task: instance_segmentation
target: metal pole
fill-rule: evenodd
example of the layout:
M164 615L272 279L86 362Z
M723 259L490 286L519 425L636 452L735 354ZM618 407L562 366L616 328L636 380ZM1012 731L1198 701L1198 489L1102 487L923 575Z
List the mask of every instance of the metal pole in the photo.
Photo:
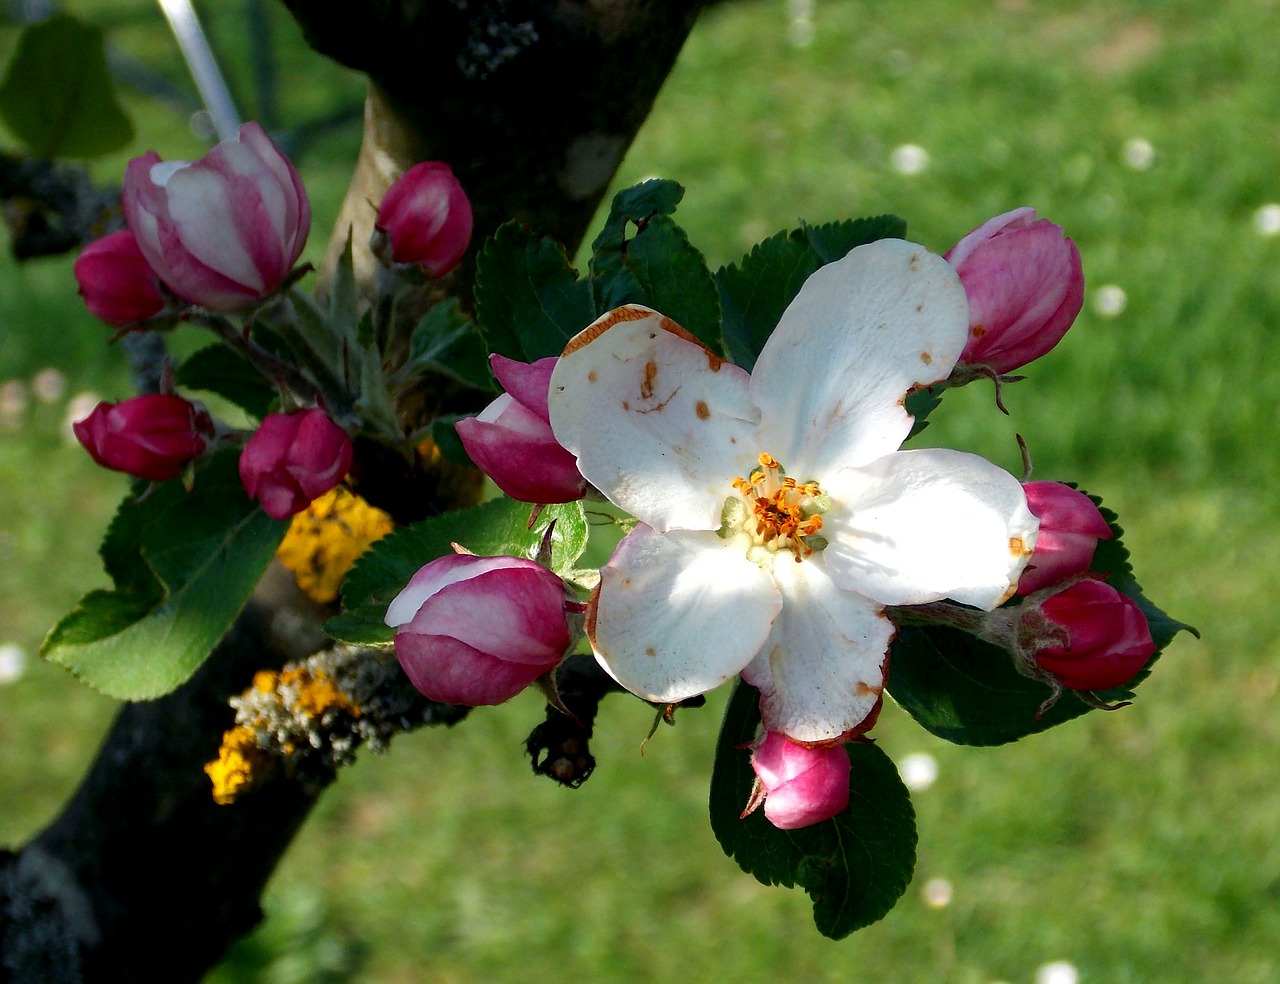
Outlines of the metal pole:
M239 126L239 117L228 89L190 0L157 0L178 42L206 109L209 113L215 130L220 140L234 138Z

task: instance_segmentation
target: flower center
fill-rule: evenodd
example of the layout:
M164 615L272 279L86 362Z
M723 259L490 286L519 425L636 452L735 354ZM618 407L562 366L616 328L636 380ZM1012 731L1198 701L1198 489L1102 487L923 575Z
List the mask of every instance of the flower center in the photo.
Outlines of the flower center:
M726 519L737 519L736 527L751 536L753 548L763 548L771 552L790 550L797 563L826 546L826 540L817 534L822 527L821 513L826 511L829 501L816 482L801 483L786 475L781 465L768 452L758 455L759 468L751 472L748 478L736 477L731 484L742 498L736 501L732 496L726 504Z

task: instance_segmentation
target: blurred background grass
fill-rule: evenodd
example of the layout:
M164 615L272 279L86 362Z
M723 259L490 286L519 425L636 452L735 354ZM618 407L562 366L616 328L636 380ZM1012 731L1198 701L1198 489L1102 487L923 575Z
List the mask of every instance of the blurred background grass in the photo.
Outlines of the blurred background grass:
M688 188L678 218L716 266L784 226L890 211L906 216L912 237L940 251L990 215L1028 203L1067 228L1084 254L1087 307L1064 343L1005 394L1012 418L1000 417L983 385L949 394L926 436L1018 468L1014 429L1028 440L1040 478L1077 480L1118 511L1147 593L1205 637L1177 639L1133 706L998 749L961 749L933 739L890 706L876 736L897 761L921 752L937 763L937 781L916 793L921 848L915 884L886 920L838 944L816 935L803 894L759 886L719 852L706 823L705 796L720 696L638 751L651 720L647 709L616 700L600 714L597 775L578 792L530 776L520 745L541 711L530 694L448 731L402 736L387 757L367 756L327 794L267 891L268 922L214 976L220 981L736 980L1018 982L1146 982L1271 982L1280 979L1280 810L1275 530L1279 360L1269 356L1280 322L1280 9L1274 0L922 1L907 5L834 0L726 3L700 23L619 177L620 186L654 174L675 178ZM4 258L0 311L0 667L0 844L21 842L52 816L91 756L113 706L33 656L48 625L102 578L93 549L125 485L98 470L63 436L67 403L75 394L127 395L123 361L77 302L68 258L17 266ZM249 0L203 10L244 112L291 128L359 105L360 80L307 53L283 11ZM189 92L185 71L156 8L142 0L81 0L66 7L102 26L122 56ZM359 138L352 124L329 127L299 158L318 216L309 255L318 257ZM117 179L125 157L152 147L175 159L204 151L181 106L134 93L127 98L140 134L126 156L93 165L99 179ZM280 62L277 108L255 92L246 22L267 16ZM64 394L34 382L48 368L67 382ZM0 28L0 55L12 50L16 27Z

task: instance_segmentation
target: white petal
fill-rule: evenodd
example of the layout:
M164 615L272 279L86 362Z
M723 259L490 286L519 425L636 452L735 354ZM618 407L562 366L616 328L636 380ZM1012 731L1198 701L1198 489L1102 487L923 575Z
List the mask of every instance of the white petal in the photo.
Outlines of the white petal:
M748 395L749 376L743 369L724 362L667 317L640 305L627 305L608 313L570 341L552 376L549 394L550 421L557 440L577 457L581 474L613 502L655 529L719 529L725 499L733 493L731 481L753 466L759 450L754 439L757 415Z
M651 701L676 701L705 692L737 675L758 652L782 603L771 576L746 558L743 545L705 532L658 533L641 524L625 538L601 573L594 624L588 628L598 660L624 688Z
M820 479L837 466L862 464L898 449L913 423L901 404L910 389L946 378L963 348L968 334L968 312L964 289L950 264L921 247L901 240L883 240L853 249L848 255L819 269L805 282L762 351L753 371L750 394L762 413L761 450L773 454L797 480Z
M778 561L774 574L784 599L782 614L777 618L763 650L741 676L761 691L761 709L765 727L801 742L832 741L858 728L878 705L885 680L885 658L894 630L880 605L856 593L841 590L832 581L819 554L801 563Z
M1013 476L978 456L945 449L928 449L894 453L858 469L843 469L829 476L824 488L833 498L833 506L824 516L823 534L830 541L823 555L836 582L888 605L918 604L947 597L989 611L1011 596L1035 542L1038 522L1028 509L1022 487Z

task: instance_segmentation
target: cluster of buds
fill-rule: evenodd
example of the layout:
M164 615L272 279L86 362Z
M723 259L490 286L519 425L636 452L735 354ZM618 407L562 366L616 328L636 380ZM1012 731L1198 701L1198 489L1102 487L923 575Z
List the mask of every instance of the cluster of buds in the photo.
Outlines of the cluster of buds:
M1103 580L1087 576L1099 540L1112 538L1111 528L1092 499L1065 484L1041 481L1024 484L1029 508L1041 523L1034 551L1018 584L1017 593L1026 597L1022 607L1017 653L1021 672L1048 681L1052 687L1088 692L1123 686L1139 672L1155 650L1147 622L1136 603Z
M211 327L285 393L285 406L302 405L300 412L269 414L251 435L216 424L203 408L168 392L100 406L74 427L78 438L98 464L147 480L164 481L183 473L192 463L224 443L243 443L239 469L244 489L272 518L289 518L343 481L351 465L354 448L348 431L360 423L338 424L326 409L326 393L299 368L256 345L249 332L256 313L271 304L276 321L293 317L290 304L274 301L293 280L311 225L311 205L294 166L257 123L248 123L197 161L164 161L153 151L133 159L126 168L122 199L127 226L87 245L73 269L86 306L98 318L124 332L164 327L180 318ZM372 246L385 246L389 263L417 265L428 277L441 277L458 264L470 243L473 217L464 191L446 164L427 162L411 168L389 190L380 209ZM242 332L226 320L233 315L244 319Z
M296 366L254 342L251 328L260 313L276 327L295 316L288 291L312 224L310 203L294 166L256 123L249 123L198 161L166 161L152 151L129 162L122 205L128 226L85 247L74 268L88 310L120 331L156 329L181 318L210 326L279 387L286 412L268 413L251 434L222 427L200 405L168 392L98 406L74 431L97 463L148 481L165 481L191 472L192 465L223 443L241 444L239 472L245 493L275 519L292 517L343 482L352 464L356 412L360 400L324 389L344 372L314 373L305 357ZM425 564L385 611L398 663L418 694L444 705L476 706L502 703L553 672L583 633L584 608L545 558L478 557L461 551ZM1040 524L1033 551L1016 584L1021 604L988 612L965 608L977 634L1010 650L1020 671L1050 684L1088 694L1128 683L1156 649L1138 604L1090 572L1096 545L1113 533L1092 499L1058 482L1026 483L1026 505ZM959 385L980 378L1009 381L1008 373L1047 353L1063 337L1082 307L1083 279L1079 252L1061 228L1024 207L991 219L962 238L946 255L967 299L970 333L946 385ZM477 416L458 422L457 433L471 459L512 499L541 504L575 501L590 491L575 456L557 438L548 404L555 357L526 364L494 354L489 364L504 392ZM474 220L468 198L447 164L426 161L411 168L390 187L378 209L370 248L388 273L411 280L446 277L470 248ZM848 731L835 740L795 741L779 730L766 730L750 749L755 785L743 817L758 807L780 829L801 828L837 816L849 802ZM766 528L767 509L800 508L789 490L769 506L753 478L733 487L762 504L752 535L802 543L823 520L788 512L793 527Z

